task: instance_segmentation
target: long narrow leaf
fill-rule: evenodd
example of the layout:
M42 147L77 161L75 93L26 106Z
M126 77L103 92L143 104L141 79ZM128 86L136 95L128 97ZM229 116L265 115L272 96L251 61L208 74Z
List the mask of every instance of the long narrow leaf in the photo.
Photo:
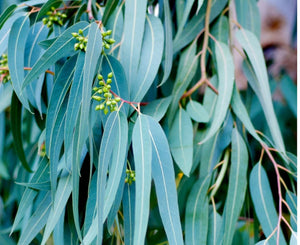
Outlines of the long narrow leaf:
M281 133L275 113L274 108L272 102L272 98L269 85L267 72L261 47L259 42L255 35L249 31L242 29L236 32L236 37L237 39L247 54L253 68L253 73L248 65L249 72L246 73L248 80L258 97L264 111L267 122L270 129L273 140L278 149L281 153L285 154L285 148Z
M161 127L155 119L148 117L150 131L149 131L152 144L152 176L154 181L158 203L160 213L163 224L170 244L174 244L176 245L183 244L183 241L181 225L179 214L178 203L176 191L174 171L173 164L167 139Z
M207 175L204 179L199 179L194 185L189 195L186 206L185 220L185 224L186 244L191 245L206 244L207 239L208 225L208 212L209 214L208 205L208 199L207 192L210 183L211 175Z
M23 16L16 20L12 26L9 37L8 42L8 62L9 70L13 87L15 92L25 108L30 110L29 105L27 98L26 92L22 90L22 85L24 77L24 56L26 43L26 39L28 35L30 28L30 22L28 16Z
M45 71L58 60L63 57L67 57L74 52L74 44L76 43L76 39L72 35L71 33L76 32L80 29L86 30L89 23L85 22L79 22L69 28L60 35L46 51L42 56L35 64L32 69L27 75L22 85L23 89L25 87L42 73Z
M230 101L233 89L234 81L234 66L232 56L229 49L227 45L219 42L216 42L215 48L217 64L217 69L219 82L218 91L219 92L213 117L208 131L205 137L200 143L204 143L208 139L214 135L220 127L224 120L226 116Z
M142 46L140 60L137 72L137 76L133 78L132 77L133 81L130 87L130 92L132 100L138 102L142 100L146 93L149 89L155 78L162 59L163 47L164 42L163 27L161 23L159 18L150 15L146 17L145 29Z
M147 116L140 114L138 118L133 129L132 144L135 164L136 182L136 195L135 199L136 201L135 210L134 233L134 244L145 244L145 239L148 221L150 206L151 175L151 165L152 149L151 140L149 134L149 126Z
M172 155L175 161L179 167L185 175L189 176L193 161L193 127L192 122L187 112L184 109L180 108L175 116L173 124L170 130L168 139Z
M278 220L278 216L275 208L271 190L268 178L266 172L262 166L260 162L255 165L251 172L250 177L250 191L252 200L254 204L255 211L260 223L264 233L267 238L273 231L276 228ZM282 245L286 244L282 231L280 230L275 232L269 240L271 244L276 244L277 237L277 233L280 232L279 240L279 244Z
M230 245L232 242L235 230L235 226L241 211L244 202L247 184L248 153L246 145L239 133L236 127L232 132L232 146L231 163L229 179L229 183L226 201L225 206L225 212L223 220L224 222L224 233L223 244Z
M121 46L120 53L120 59L125 71L126 77L129 84L130 92L131 90L131 84L135 79L137 72L139 63L143 37L144 35L144 29L146 13L147 1L145 0L130 0L125 2L124 33L123 41Z

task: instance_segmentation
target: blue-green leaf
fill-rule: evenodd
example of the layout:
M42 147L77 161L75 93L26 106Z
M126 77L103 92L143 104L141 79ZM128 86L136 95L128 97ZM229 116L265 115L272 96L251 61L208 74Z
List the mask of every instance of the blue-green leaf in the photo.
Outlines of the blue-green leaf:
M169 127L173 121L174 117L176 113L176 108L178 107L178 103L185 90L186 90L195 74L197 69L198 59L198 55L196 55L196 49L197 47L196 42L193 42L187 49L182 52L179 63L176 79L172 92L173 98L169 111Z
M8 42L8 65L10 73L12 84L15 92L25 108L28 110L30 110L26 92L22 90L22 85L24 77L24 57L25 51L26 41L30 28L30 22L28 16L23 16L16 20L12 26L9 37Z
M230 32L229 29L229 21L227 17L223 15L221 15L217 20L216 22L211 29L211 33L215 38L217 40L220 42L227 43L228 41L228 37Z
M35 64L32 69L27 75L23 83L23 88L35 79L42 73L45 71L58 60L63 57L67 57L74 52L74 44L76 43L76 39L72 35L71 33L76 32L80 29L86 30L89 23L85 22L79 22L72 26L62 33L46 51L42 56Z
M128 81L126 80L126 76L123 67L119 61L115 58L114 57L109 55L105 55L103 60L102 69L103 69L102 74L105 78L111 71L113 74L111 86L111 90L114 92L123 99L125 100L129 100L129 92ZM126 115L128 110L128 105L123 105L121 109Z
M33 215L30 218L27 223L26 227L22 232L21 236L18 242L18 244L23 245L31 244L30 243L38 233L39 233L46 223L51 209L51 195L50 191L45 193L44 197L37 208Z
M259 40L260 38L261 26L259 9L257 3L257 1L253 0L236 0L235 3L236 12L237 16L237 19L240 25L244 28L254 33Z
M247 184L248 155L246 144L236 128L232 132L232 144L231 165L230 169L229 182L227 196L225 206L225 213L223 216L224 231L223 244L230 245L232 241L234 235L236 223L240 214L244 202Z
M168 139L172 155L175 161L179 167L185 175L189 176L193 161L193 127L192 122L187 112L184 109L180 108L175 116L174 121L170 129Z
M207 244L210 245L218 245L218 236L220 236L221 229L222 225L222 218L216 210L214 210L210 213L209 218L209 222L207 238Z
M11 29L12 26L15 21L21 17L26 15L26 13L24 12L19 12L14 14L4 23L4 24L0 30L0 55L2 55L4 51L6 51L8 44L8 40Z
M34 64L40 57L44 51L38 44L41 41L47 38L48 32L48 30L45 25L44 25L40 22L32 26L27 39L25 51L25 61L24 65L27 67L32 67ZM41 75L38 79L32 82L27 88L26 92L29 100L32 105L37 108L41 116L42 116L43 111L45 114L45 108L42 112L42 95L41 97L42 88L44 80L45 75Z
M15 4L11 4L13 5L8 6L3 12L0 17L0 30L4 24L14 12L17 7L17 5Z
M246 53L249 58L251 65L249 63L245 62L243 67L247 69L246 74L248 80L254 91L258 97L261 104L269 127L271 132L272 137L277 148L281 153L285 154L285 148L283 140L276 116L274 110L269 84L266 66L264 60L264 58L260 44L257 38L254 34L249 31L242 29L236 32L236 37L239 42L242 46Z
M12 96L11 103L11 114L10 112L11 118L11 127L14 147L23 167L28 171L31 172L31 168L28 163L26 157L24 149L24 146L22 138L22 105L20 101L18 100L17 96L14 91Z
M82 93L83 81L83 77L85 54L84 52L80 52L78 55L75 67L74 75L73 80L70 91L66 113L65 127L64 136L64 142L65 152L67 152L71 145L72 140L77 117L79 113L82 101Z
M70 86L73 76L75 68L74 67L76 60L76 54L66 62L61 71L58 75L51 94L49 105L47 113L46 124L46 139L45 143L46 147L46 151L49 157L51 162L50 167L51 187L52 193L53 199L56 188L57 180L57 169L59 160L60 152L61 147L63 143L64 128L66 108L67 104L67 98L66 96Z
M108 0L105 6L104 14L103 14L102 18L102 22L105 27L107 22L107 21L109 17L113 12L117 6L119 2L118 0Z
M209 121L209 115L204 107L199 102L192 100L190 100L186 108L187 112L192 119L197 122L201 123L205 123Z
M224 120L226 116L231 98L234 82L234 66L232 56L228 47L228 46L223 43L217 41L215 44L215 49L217 66L218 78L219 82L218 91L219 92L213 117L211 122L207 133L205 137L201 142L202 143L211 137L217 132Z
M181 225L179 213L178 204L175 181L174 169L169 147L168 142L163 130L159 124L154 118L148 117L150 131L149 131L152 144L152 176L154 181L158 203L158 205L162 221L170 244L174 244L176 245L183 244L183 241Z
M88 135L90 125L88 119L90 115L90 106L91 102L92 86L95 75L97 63L101 54L102 46L102 36L97 24L93 22L90 26L88 34L88 39L86 52L84 64L83 79L84 82L82 88L82 99L81 112L78 116L78 130L74 135L73 150L72 165L73 187L72 196L73 210L75 225L80 241L81 239L81 235L79 221L78 207L79 185L80 160L83 148Z
M60 218L62 214L65 209L65 207L71 193L72 189L71 175L68 175L68 176L60 178L57 189L55 195L53 206L49 215L43 236L43 239L41 244L45 244L47 241L50 235Z
M133 245L134 229L135 211L135 202L136 204L135 197L135 184L128 185L130 184L126 183L124 189L123 197L122 201L123 205L124 225L124 241L126 245Z
M134 158L135 166L136 182L135 180L136 188L136 194L135 199L136 203L135 208L134 235L134 244L145 244L145 239L148 221L150 206L151 175L151 165L152 149L151 140L149 134L149 128L148 119L146 115L140 114L135 123L133 130L132 142Z
M191 42L193 40L194 40L204 27L205 25L205 18L207 7L207 1L205 1L200 10L198 14L193 16L193 17L185 26L182 32L177 34L176 35L174 39L173 46L173 52L176 53L181 49ZM220 13L228 2L227 0L212 0L211 12L210 17L210 22L212 22Z
M125 71L126 77L129 84L129 89L131 92L131 85L136 79L140 57L144 32L146 14L147 0L130 0L125 2L124 32L123 41L120 50L120 59Z
M287 104L293 113L296 118L297 116L297 88L292 79L287 76L283 76L285 77L282 77L280 85L281 91L287 103Z
M168 0L163 0L164 10L164 30L165 36L164 55L164 73L160 86L164 84L168 78L171 72L172 67L173 55L173 49L172 30L172 19L169 2Z
M97 243L100 244L102 243L103 235L103 223L105 218L104 214L105 198L105 193L106 179L108 167L109 162L111 157L118 132L119 127L120 123L120 114L117 112L112 112L109 116L104 128L104 131L101 143L99 157L98 165L97 188L97 214L98 212L97 219L98 226L97 233Z
M159 18L150 15L146 17L145 28L142 47L140 56L140 60L136 76L132 80L130 86L130 93L132 101L140 102L143 98L153 82L156 75L161 62L164 44L163 26L162 25Z
M250 177L250 191L256 214L266 237L270 235L276 227L278 222L278 216L274 204L272 193L267 175L265 170L262 166L260 162L255 165L251 172ZM279 239L279 244L285 245L286 243L282 232L280 228L280 230L275 232L269 240L271 244L276 244L277 237L277 233L280 232Z
M146 105L147 106L142 107L142 112L152 117L158 121L160 121L163 117L165 114L172 99L172 96L168 96L168 97L155 100Z
M29 188L26 188L22 196L18 209L16 216L15 214L14 222L11 231L11 234L19 224L22 219L26 213L26 212L37 194L37 191L33 190ZM49 180L49 163L47 159L48 158L43 158L39 164L39 166L32 177L30 183L40 183Z
M245 106L242 101L240 97L239 93L236 87L235 87L233 91L233 97L232 95L231 105L233 110L236 115L241 121L249 132L254 138L260 142L262 142L255 129L251 121Z
M207 192L210 183L211 175L207 175L204 179L200 178L194 185L189 195L186 206L185 221L185 236L186 244L198 245L199 244L206 244L207 239L208 225L208 212L209 214L208 205L208 199Z
M116 194L119 186L126 161L127 152L128 148L127 146L128 138L128 124L127 119L124 113L119 112L117 123L117 134L115 137L115 143L113 146L112 159L109 166L109 175L108 180L106 186L105 194L104 215L104 219L106 219L116 197Z
M291 191L287 190L286 195L286 201L289 206L291 211L290 216L290 222L291 226L294 231L297 231L297 196L293 193Z

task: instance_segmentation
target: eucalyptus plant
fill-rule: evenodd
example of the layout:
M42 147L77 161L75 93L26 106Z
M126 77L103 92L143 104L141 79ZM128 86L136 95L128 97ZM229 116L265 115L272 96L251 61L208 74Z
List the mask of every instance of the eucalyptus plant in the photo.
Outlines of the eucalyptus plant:
M283 128L284 116L277 120L278 107L272 101L274 79L269 77L260 42L260 18L256 0L151 0L109 0L105 1L87 0L68 1L62 0L31 0L8 6L0 15L0 80L0 187L1 193L0 206L1 244L168 244L172 245L191 244L296 244L296 205L297 162L295 151L296 138ZM295 109L296 86L285 76L281 83L290 90L283 93L288 104L280 104L295 122L297 115ZM243 57L242 68L248 83L247 90L239 90L239 81L235 75L237 55Z

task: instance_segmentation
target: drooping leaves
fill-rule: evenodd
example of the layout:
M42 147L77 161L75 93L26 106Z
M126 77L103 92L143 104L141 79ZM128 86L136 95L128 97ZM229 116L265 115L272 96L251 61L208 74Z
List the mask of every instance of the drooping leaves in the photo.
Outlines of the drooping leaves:
M194 245L199 244L206 244L207 239L208 225L209 220L208 219L209 215L207 191L210 183L211 175L207 175L204 179L200 178L194 185L190 193L187 201L185 217L185 232L186 244L190 244Z
M165 135L161 127L155 119L148 117L149 125L149 131L152 144L152 177L154 181L160 214L168 239L169 243L178 245L183 243L181 228L176 191L174 171L172 160L168 143Z
M150 206L151 175L151 168L152 148L151 141L149 133L149 125L147 116L141 114L138 118L133 129L132 143L134 156L135 168L136 181L135 182L136 187L135 192L135 201L134 240L134 244L144 244L145 240L146 232L148 221Z
M267 238L273 231L276 228L278 220L278 215L275 208L272 193L267 175L265 170L260 162L254 166L251 172L249 186L250 184L250 191L256 214L262 227L264 233ZM278 232L277 230L270 239L271 244L276 244L277 237L277 233L280 232L279 239L279 244L286 244L281 228Z
M193 127L192 122L187 112L184 109L180 108L175 116L174 121L170 129L168 139L172 155L175 161L179 167L185 175L189 176L193 161Z
M232 56L228 47L228 46L220 42L216 42L215 49L219 84L218 89L218 97L213 117L208 131L205 137L200 143L203 143L215 134L220 127L224 120L226 116L232 93L233 89L234 79L234 68Z
M231 163L229 179L229 183L226 201L225 206L225 212L223 216L224 231L223 244L231 244L234 235L236 223L240 214L242 207L244 202L247 184L248 155L247 149L245 144L236 127L232 132L232 146Z
M261 47L257 38L252 32L242 29L236 32L236 38L242 46L246 53L249 58L251 65L250 66L249 62L244 63L244 67L247 78L254 91L258 97L263 109L268 124L270 129L273 140L279 151L285 154L285 148L284 144L272 102L272 98L269 85L267 72Z

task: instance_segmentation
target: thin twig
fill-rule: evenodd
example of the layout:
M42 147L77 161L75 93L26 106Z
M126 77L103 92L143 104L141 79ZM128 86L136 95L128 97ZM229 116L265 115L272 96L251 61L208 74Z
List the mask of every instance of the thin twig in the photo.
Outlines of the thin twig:
M87 9L88 16L90 20L94 19L92 12L92 0L88 0Z

